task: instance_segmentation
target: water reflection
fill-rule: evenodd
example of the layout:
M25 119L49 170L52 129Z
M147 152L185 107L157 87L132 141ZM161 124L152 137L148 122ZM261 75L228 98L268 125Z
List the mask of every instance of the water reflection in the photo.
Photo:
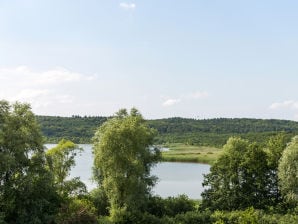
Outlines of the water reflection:
M152 170L152 174L158 177L159 180L153 190L154 193L163 197L174 196L181 194L186 194L188 197L196 199L200 198L200 195L203 190L202 183L203 179L203 175L209 172L210 166L205 164L189 163L183 163L163 162L156 165ZM82 154L76 158L76 165L71 171L71 177L79 176L83 182L87 185L88 191L96 187L96 184L91 180L92 174L93 157L92 152L92 146L87 144L83 144L79 146L81 146L84 150ZM46 144L47 149L56 146L53 144Z
M210 166L205 164L189 163L182 163L164 162L157 165L152 171L154 175L158 176L159 180L157 184L154 189L154 193L155 193L163 197L174 196L181 194L185 194L191 198L197 199L201 198L200 194L202 193L203 189L202 185L203 179L203 174L208 174Z

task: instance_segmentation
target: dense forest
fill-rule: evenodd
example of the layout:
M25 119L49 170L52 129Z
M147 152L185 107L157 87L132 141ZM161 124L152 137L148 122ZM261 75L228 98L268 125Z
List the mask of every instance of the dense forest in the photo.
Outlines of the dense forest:
M260 143L265 143L269 138L271 136L278 132L284 132L290 137L291 137L298 133L298 122L293 121L272 119L268 120L262 119L258 119L236 118L232 119L226 118L206 119L200 120L175 117L177 118L172 118L151 120L147 120L149 126L158 130L158 134L155 139L155 143L161 144L168 143L183 143L195 145L210 146L222 147L230 136L236 136ZM61 138L66 138L71 140L76 143L90 143L96 129L109 119L108 117L104 117L98 116L94 117L86 116L83 117L79 116L66 117L52 116L37 116L37 119L41 127L42 132L45 137L47 142L53 142L57 143Z

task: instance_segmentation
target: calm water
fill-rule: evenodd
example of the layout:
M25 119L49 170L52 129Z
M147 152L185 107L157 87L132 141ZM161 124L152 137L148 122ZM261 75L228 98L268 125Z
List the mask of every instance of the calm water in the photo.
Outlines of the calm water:
M185 194L189 197L195 199L200 198L200 195L203 190L202 183L203 179L203 175L209 172L210 166L205 164L187 163L181 163L163 162L156 165L152 170L152 174L160 178L153 190L154 193L163 197L176 196L181 194ZM72 177L79 176L84 183L86 184L89 190L97 186L91 181L92 171L93 158L92 153L92 146L84 144L80 145L85 151L79 156L77 156L76 163L76 167L72 168L71 175ZM52 144L47 144L46 147L49 148L56 146Z

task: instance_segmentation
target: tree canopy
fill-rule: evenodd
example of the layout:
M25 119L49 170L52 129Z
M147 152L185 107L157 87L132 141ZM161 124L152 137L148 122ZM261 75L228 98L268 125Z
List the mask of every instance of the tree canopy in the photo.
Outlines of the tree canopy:
M86 192L86 186L82 183L78 177L70 179L66 179L69 177L71 168L75 166L75 156L83 150L79 146L68 140L62 139L58 144L58 145L53 148L49 149L46 153L47 161L47 165L49 169L53 174L56 186L57 186L58 192L62 197L68 197L69 195L73 195L82 193Z
M281 157L278 169L279 182L280 184L281 192L288 202L295 204L293 205L298 205L298 136L295 136L283 152L282 157Z
M0 213L3 212L4 221L11 223L47 223L51 221L59 206L60 200L53 186L53 179L51 173L45 169L45 157L42 136L34 116L28 104L16 103L12 105L5 101L0 101L0 192Z
M106 122L99 128L94 137L94 166L96 173L100 174L99 182L99 186L103 188L106 194L110 204L110 213L113 221L117 221L126 213L141 209L149 197L151 189L155 182L155 178L150 175L150 169L159 159L159 153L158 149L152 148L153 140L156 133L155 130L148 127L140 113L136 109L132 109L129 115L125 109L123 109L116 113L116 116Z
M203 203L204 206L212 209L230 210L247 208L251 206L255 208L264 208L267 206L276 205L279 201L279 192L276 190L277 176L271 173L276 170L276 164L272 166L272 159L269 161L269 156L276 151L280 144L279 141L271 139L270 145L271 149L267 149L270 153L266 153L266 151L256 143L250 143L249 141L239 138L231 137L223 148L223 153L211 168L210 173L206 175L203 184L207 189L202 193Z

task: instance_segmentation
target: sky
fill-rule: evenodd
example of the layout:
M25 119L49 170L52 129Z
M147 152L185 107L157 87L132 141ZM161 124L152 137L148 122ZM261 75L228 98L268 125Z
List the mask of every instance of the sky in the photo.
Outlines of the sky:
M281 0L187 0L183 1L163 0L134 0L130 1L106 0L0 0L0 99L30 103L35 114L42 115L57 115L61 116L82 115L110 116L122 108L136 107L148 119L175 117L183 117L200 119L226 117L233 118L237 117L298 120L298 1Z

